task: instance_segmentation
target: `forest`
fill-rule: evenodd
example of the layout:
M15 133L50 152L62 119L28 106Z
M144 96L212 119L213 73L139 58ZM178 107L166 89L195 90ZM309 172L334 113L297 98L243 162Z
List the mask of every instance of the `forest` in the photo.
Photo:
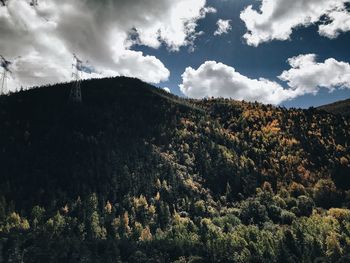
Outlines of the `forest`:
M342 113L333 114L320 109L298 109L218 98L198 100L181 98L133 78L120 77L82 81L83 103L73 103L68 100L71 83L35 88L0 97L0 262L199 262L350 262L350 116Z

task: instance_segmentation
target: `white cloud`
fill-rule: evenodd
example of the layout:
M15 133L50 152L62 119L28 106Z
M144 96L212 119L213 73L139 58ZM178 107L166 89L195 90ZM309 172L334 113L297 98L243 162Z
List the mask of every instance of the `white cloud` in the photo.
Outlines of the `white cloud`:
M306 55L302 55L291 58L288 61L292 69L283 72L279 77L282 80L287 82L288 86L294 90L298 95L309 94L317 94L320 88L326 88L332 91L337 88L350 88L350 64L345 62L338 61L333 58L326 59L323 63L316 62L316 54L308 54Z
M286 82L286 88L276 82L262 78L256 79L252 79L239 73L232 67L213 61L208 61L201 65L197 70L189 67L185 71L182 76L183 81L179 88L186 96L194 98L215 97L221 97L230 98L238 100L257 101L264 103L275 104L279 104L284 101L293 99L306 94L317 94L320 88L326 88L332 91L337 88L350 88L350 64L345 62L340 62L332 58L326 60L322 63L317 63L314 54L308 54L290 58L288 61L291 67L288 71L284 71L279 77L281 80Z
M349 31L349 13L346 11L345 4L350 2L349 0L263 0L259 0L262 2L259 10L254 10L251 5L241 12L240 17L244 22L247 28L247 32L244 37L249 45L257 46L261 43L273 40L286 40L290 38L293 29L302 26L308 26L317 22L324 16L328 16L331 23L328 25L320 25L319 30L320 34L327 37L334 38L341 32ZM346 20L346 25L342 24Z
M171 91L168 87L164 87L163 90L169 93L171 93Z
M215 97L220 97L231 98L239 100L258 101L266 103L278 104L282 101L293 97L293 91L284 89L277 83L263 78L257 79L251 79L239 73L232 67L213 61L207 61L196 70L190 67L186 68L186 69L182 76L183 82L180 86L180 90L187 96L194 98Z
M138 0L125 1L121 0L110 1L79 0L74 1L68 0L57 1L53 0L41 0L36 8L29 5L27 1L19 0L8 1L8 7L0 7L0 53L11 60L15 57L22 56L13 64L14 78L9 81L9 88L13 90L20 86L30 86L69 80L71 76L72 52L76 53L81 58L90 62L101 75L96 76L123 75L137 77L148 82L158 83L168 79L170 72L159 59L153 56L148 56L140 52L132 50L133 45L145 45L156 49L163 44L171 51L177 51L181 46L192 46L198 33L196 29L198 19L204 18L207 13L216 12L214 8L205 7L206 0L152 0L148 1Z
M217 29L214 33L214 35L218 35L227 34L232 28L231 23L230 25L231 20L227 20L219 19L217 22L218 29L217 27Z
M350 14L348 11L344 10L340 9L342 10L337 10L333 11L328 14L329 19L331 22L327 24L320 25L319 28L319 34L326 37L330 38L334 38L338 37L340 33L350 31Z

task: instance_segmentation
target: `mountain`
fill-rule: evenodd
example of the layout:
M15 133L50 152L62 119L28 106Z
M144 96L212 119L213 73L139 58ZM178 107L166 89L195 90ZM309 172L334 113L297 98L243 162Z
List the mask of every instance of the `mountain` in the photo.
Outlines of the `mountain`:
M344 100L333 103L326 105L321 106L316 109L327 111L325 112L327 112L335 114L339 114L345 116L350 116L350 99L346 99L348 100Z
M348 262L350 255L350 188L349 119L314 109L304 110L222 99L193 100L180 98L136 79L121 78L82 81L83 104L68 102L70 83L32 89L0 97L0 262L314 262Z

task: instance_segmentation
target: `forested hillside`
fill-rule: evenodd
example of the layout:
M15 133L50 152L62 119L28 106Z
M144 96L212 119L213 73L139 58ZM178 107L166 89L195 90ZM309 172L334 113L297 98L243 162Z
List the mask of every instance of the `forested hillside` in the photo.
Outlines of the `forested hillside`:
M318 107L319 110L323 110L330 113L343 115L349 117L350 115L350 99L346 99L348 100L344 100L329 104Z
M70 83L24 91L0 98L0 262L350 262L350 118L315 110L289 109L267 105L222 99L190 100L177 97L135 79L115 78L82 82L83 104L68 103Z

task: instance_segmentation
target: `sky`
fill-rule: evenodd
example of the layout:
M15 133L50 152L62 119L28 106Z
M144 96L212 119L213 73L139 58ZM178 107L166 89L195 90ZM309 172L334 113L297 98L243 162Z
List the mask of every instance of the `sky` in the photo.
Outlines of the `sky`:
M31 0L7 0L5 7L0 2L0 54L13 63L9 67L12 73L7 76L5 92L72 80L73 52L83 61L82 78L98 78L122 75L139 78L177 95L192 98L221 97L293 107L303 107L318 106L350 97L350 0L152 0L38 0L36 5L31 5Z

